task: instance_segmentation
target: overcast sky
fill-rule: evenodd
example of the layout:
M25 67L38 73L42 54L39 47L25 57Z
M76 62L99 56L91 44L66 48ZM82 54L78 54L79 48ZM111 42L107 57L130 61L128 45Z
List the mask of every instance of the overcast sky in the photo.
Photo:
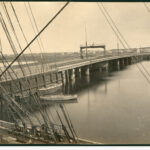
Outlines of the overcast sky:
M80 45L85 45L85 25L86 23L87 36L87 40L88 44L106 44L107 49L117 48L117 39L115 35L103 16L95 2L71 2L64 10L45 31L41 34L41 39L44 46L44 52L61 52L65 51L68 52L79 51ZM147 11L143 3L125 3L103 3L105 7L115 22L119 29L126 39L131 47L150 46L150 12ZM37 23L38 28L41 29L51 18L64 4L64 2L30 2L32 9L34 15ZM24 2L13 2L15 9L20 21L26 36L29 41L35 36L25 8ZM14 25L21 44L23 49L26 45L26 44L19 29L16 21L10 6L9 2L5 2L7 7ZM0 27L0 36L4 53L12 53L11 49L4 33L1 24ZM38 45L36 40L31 47L33 52L41 52ZM14 37L9 24L1 6L0 5L0 9L12 36ZM146 4L150 7L149 3ZM15 41L13 37L14 43ZM18 52L19 50L17 46Z

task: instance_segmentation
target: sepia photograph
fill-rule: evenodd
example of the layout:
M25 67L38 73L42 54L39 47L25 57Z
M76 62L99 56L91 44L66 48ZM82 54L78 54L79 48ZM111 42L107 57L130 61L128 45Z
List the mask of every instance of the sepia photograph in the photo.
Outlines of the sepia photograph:
M150 145L150 61L150 2L96 2L42 1L30 2L32 1L0 1L0 145L26 145L45 145L52 146L65 145L69 146L90 145Z

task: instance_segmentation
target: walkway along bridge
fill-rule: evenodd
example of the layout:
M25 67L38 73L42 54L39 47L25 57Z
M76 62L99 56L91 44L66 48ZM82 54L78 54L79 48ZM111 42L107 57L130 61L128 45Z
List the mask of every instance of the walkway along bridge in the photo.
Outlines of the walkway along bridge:
M8 93L12 96L18 95L20 91L22 92L32 90L34 93L35 89L39 89L45 87L45 88L49 86L54 83L60 83L64 84L68 83L77 76L88 75L90 75L93 71L98 69L100 72L104 71L108 71L114 69L114 68L118 69L122 67L123 66L129 65L143 60L144 59L149 60L150 58L150 53L148 52L142 52L140 53L123 53L119 55L117 54L111 54L101 57L103 56L98 56L90 58L82 59L75 59L73 60L60 62L55 64L57 67L53 69L50 69L40 73L36 73L31 75L26 76L25 80L25 77L19 77L18 79L14 79L13 81L11 79L0 81L1 85L6 89ZM26 79L30 81L31 89L30 90L28 86L26 86ZM11 82L13 82L21 88L19 89L15 89L17 88L12 85L15 85ZM47 64L50 68L51 68L51 64Z

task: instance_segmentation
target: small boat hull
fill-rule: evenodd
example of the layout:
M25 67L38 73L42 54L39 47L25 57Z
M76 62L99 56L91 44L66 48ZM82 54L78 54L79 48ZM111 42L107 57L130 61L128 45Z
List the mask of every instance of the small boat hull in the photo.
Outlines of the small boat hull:
M47 96L41 96L40 98L41 104L45 104L60 103L66 103L77 102L77 95L49 95Z
M58 91L62 89L62 83L58 83L60 84L52 84L52 85L48 87L44 87L40 89L39 88L39 93L41 96L46 95L52 94L57 92Z

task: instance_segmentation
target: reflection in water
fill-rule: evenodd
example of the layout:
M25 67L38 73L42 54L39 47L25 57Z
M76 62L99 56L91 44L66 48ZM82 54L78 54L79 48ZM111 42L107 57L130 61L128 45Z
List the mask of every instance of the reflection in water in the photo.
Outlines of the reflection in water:
M149 99L150 95L150 86L141 74L136 65L127 66L127 67L120 71L112 72L109 73L105 76L98 72L94 74L87 78L82 77L81 79L76 79L74 87L69 93L74 93L78 95L78 103L70 104L66 105L72 120L77 131L79 136L80 137L97 141L103 143L112 144L110 143L119 144L134 144L138 143L141 144L150 143L149 138L150 140L150 103ZM150 62L143 62L143 65L148 69Z

